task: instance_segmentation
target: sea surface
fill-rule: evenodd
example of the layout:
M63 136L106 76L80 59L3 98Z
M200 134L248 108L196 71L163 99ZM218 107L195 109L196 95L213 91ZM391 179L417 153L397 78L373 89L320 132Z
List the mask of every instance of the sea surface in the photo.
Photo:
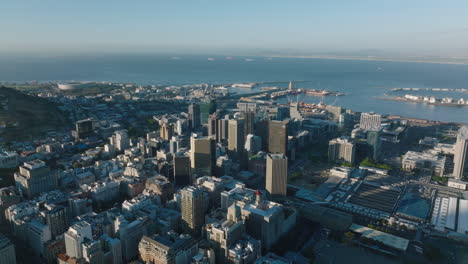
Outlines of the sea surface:
M302 95L298 97L282 98L281 101L294 100L317 103L321 101L325 103L337 105L357 111L372 111L384 114L390 114L441 121L468 123L468 107L452 107L403 102L379 100L375 98L386 95L402 95L406 94L431 95L438 97L468 98L468 93L423 91L391 93L391 88L435 88L468 89L468 65L352 60L254 57L227 57L204 55L194 55L186 56L174 54L166 55L122 55L105 55L61 56L52 57L48 56L0 56L0 82L49 81L96 81L129 82L144 85L148 84L177 85L202 83L219 84L242 82L285 82L265 85L287 87L287 82L293 80L295 88L324 89L343 92L346 96L322 98ZM237 92L248 93L250 89L236 89Z

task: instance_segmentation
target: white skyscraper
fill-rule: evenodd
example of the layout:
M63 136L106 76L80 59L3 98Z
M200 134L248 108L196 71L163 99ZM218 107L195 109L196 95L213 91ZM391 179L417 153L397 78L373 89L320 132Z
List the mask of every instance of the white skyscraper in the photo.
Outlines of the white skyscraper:
M180 119L178 121L177 119L176 125L176 129L175 129L177 134L179 135L183 135L184 121Z
M361 114L360 123L360 128L366 130L379 130L381 126L381 116L382 115L371 112L372 113L363 113Z
M261 137L250 134L248 134L246 138L245 146L245 150L251 153L256 153L260 151L261 149Z
M130 144L130 140L126 131L125 130L122 130L114 132L114 134L110 139L111 142L110 143L115 146L115 149L120 152L124 151L125 149L129 148Z
M355 144L347 137L340 137L342 138L337 138L329 141L328 155L328 159L330 162L334 162L341 161L348 162L353 164L355 160L355 156L356 148Z
M457 139L455 146L454 165L454 170L453 174L455 178L460 179L468 176L468 126L465 126L460 129L458 134Z
M66 254L70 257L74 258L79 259L83 257L82 249L82 245L85 239L92 239L92 232L91 225L84 221L75 224L68 229L64 236L65 242Z

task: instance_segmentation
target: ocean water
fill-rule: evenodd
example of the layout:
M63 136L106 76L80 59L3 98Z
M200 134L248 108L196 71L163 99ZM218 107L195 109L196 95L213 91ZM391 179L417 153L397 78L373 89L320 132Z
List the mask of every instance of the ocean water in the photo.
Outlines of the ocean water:
M346 96L322 98L302 95L291 99L308 102L323 102L345 107L357 111L372 111L384 114L393 114L433 120L468 123L468 107L447 107L403 102L379 100L374 97L391 94L390 89L399 87L428 88L468 88L468 65L369 61L353 60L283 58L249 57L235 57L231 58L206 55L189 56L177 55L114 55L87 55L83 56L31 57L26 56L18 57L8 56L0 57L0 82L25 81L100 81L129 82L141 84L161 84L176 85L202 83L219 84L243 82L303 81L295 83L296 88L324 89L343 92ZM468 93L454 92L447 93L433 92L418 92L418 94L431 95L438 97L448 96L468 99ZM287 87L287 83L272 84L272 86ZM249 92L249 90L238 90L238 92ZM289 100L283 97L282 101Z

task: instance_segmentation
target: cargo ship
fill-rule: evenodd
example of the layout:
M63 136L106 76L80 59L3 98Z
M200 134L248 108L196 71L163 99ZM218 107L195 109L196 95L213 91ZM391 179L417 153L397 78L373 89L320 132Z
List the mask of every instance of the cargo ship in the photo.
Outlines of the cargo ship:
M232 84L231 87L236 88L245 88L249 89L253 88L258 84L254 83L234 83L236 84Z
M345 94L343 93L336 92L324 90L312 89L306 89L305 92L305 94L312 96L342 96Z

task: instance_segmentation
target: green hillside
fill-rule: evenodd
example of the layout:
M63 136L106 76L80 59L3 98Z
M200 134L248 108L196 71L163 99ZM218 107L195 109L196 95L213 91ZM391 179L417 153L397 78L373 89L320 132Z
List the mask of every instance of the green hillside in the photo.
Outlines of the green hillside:
M55 104L43 98L28 95L14 89L4 87L0 87L0 125L6 125L6 128L0 130L0 137L6 140L20 140L31 139L46 132L51 131L70 125L67 114L62 112Z

